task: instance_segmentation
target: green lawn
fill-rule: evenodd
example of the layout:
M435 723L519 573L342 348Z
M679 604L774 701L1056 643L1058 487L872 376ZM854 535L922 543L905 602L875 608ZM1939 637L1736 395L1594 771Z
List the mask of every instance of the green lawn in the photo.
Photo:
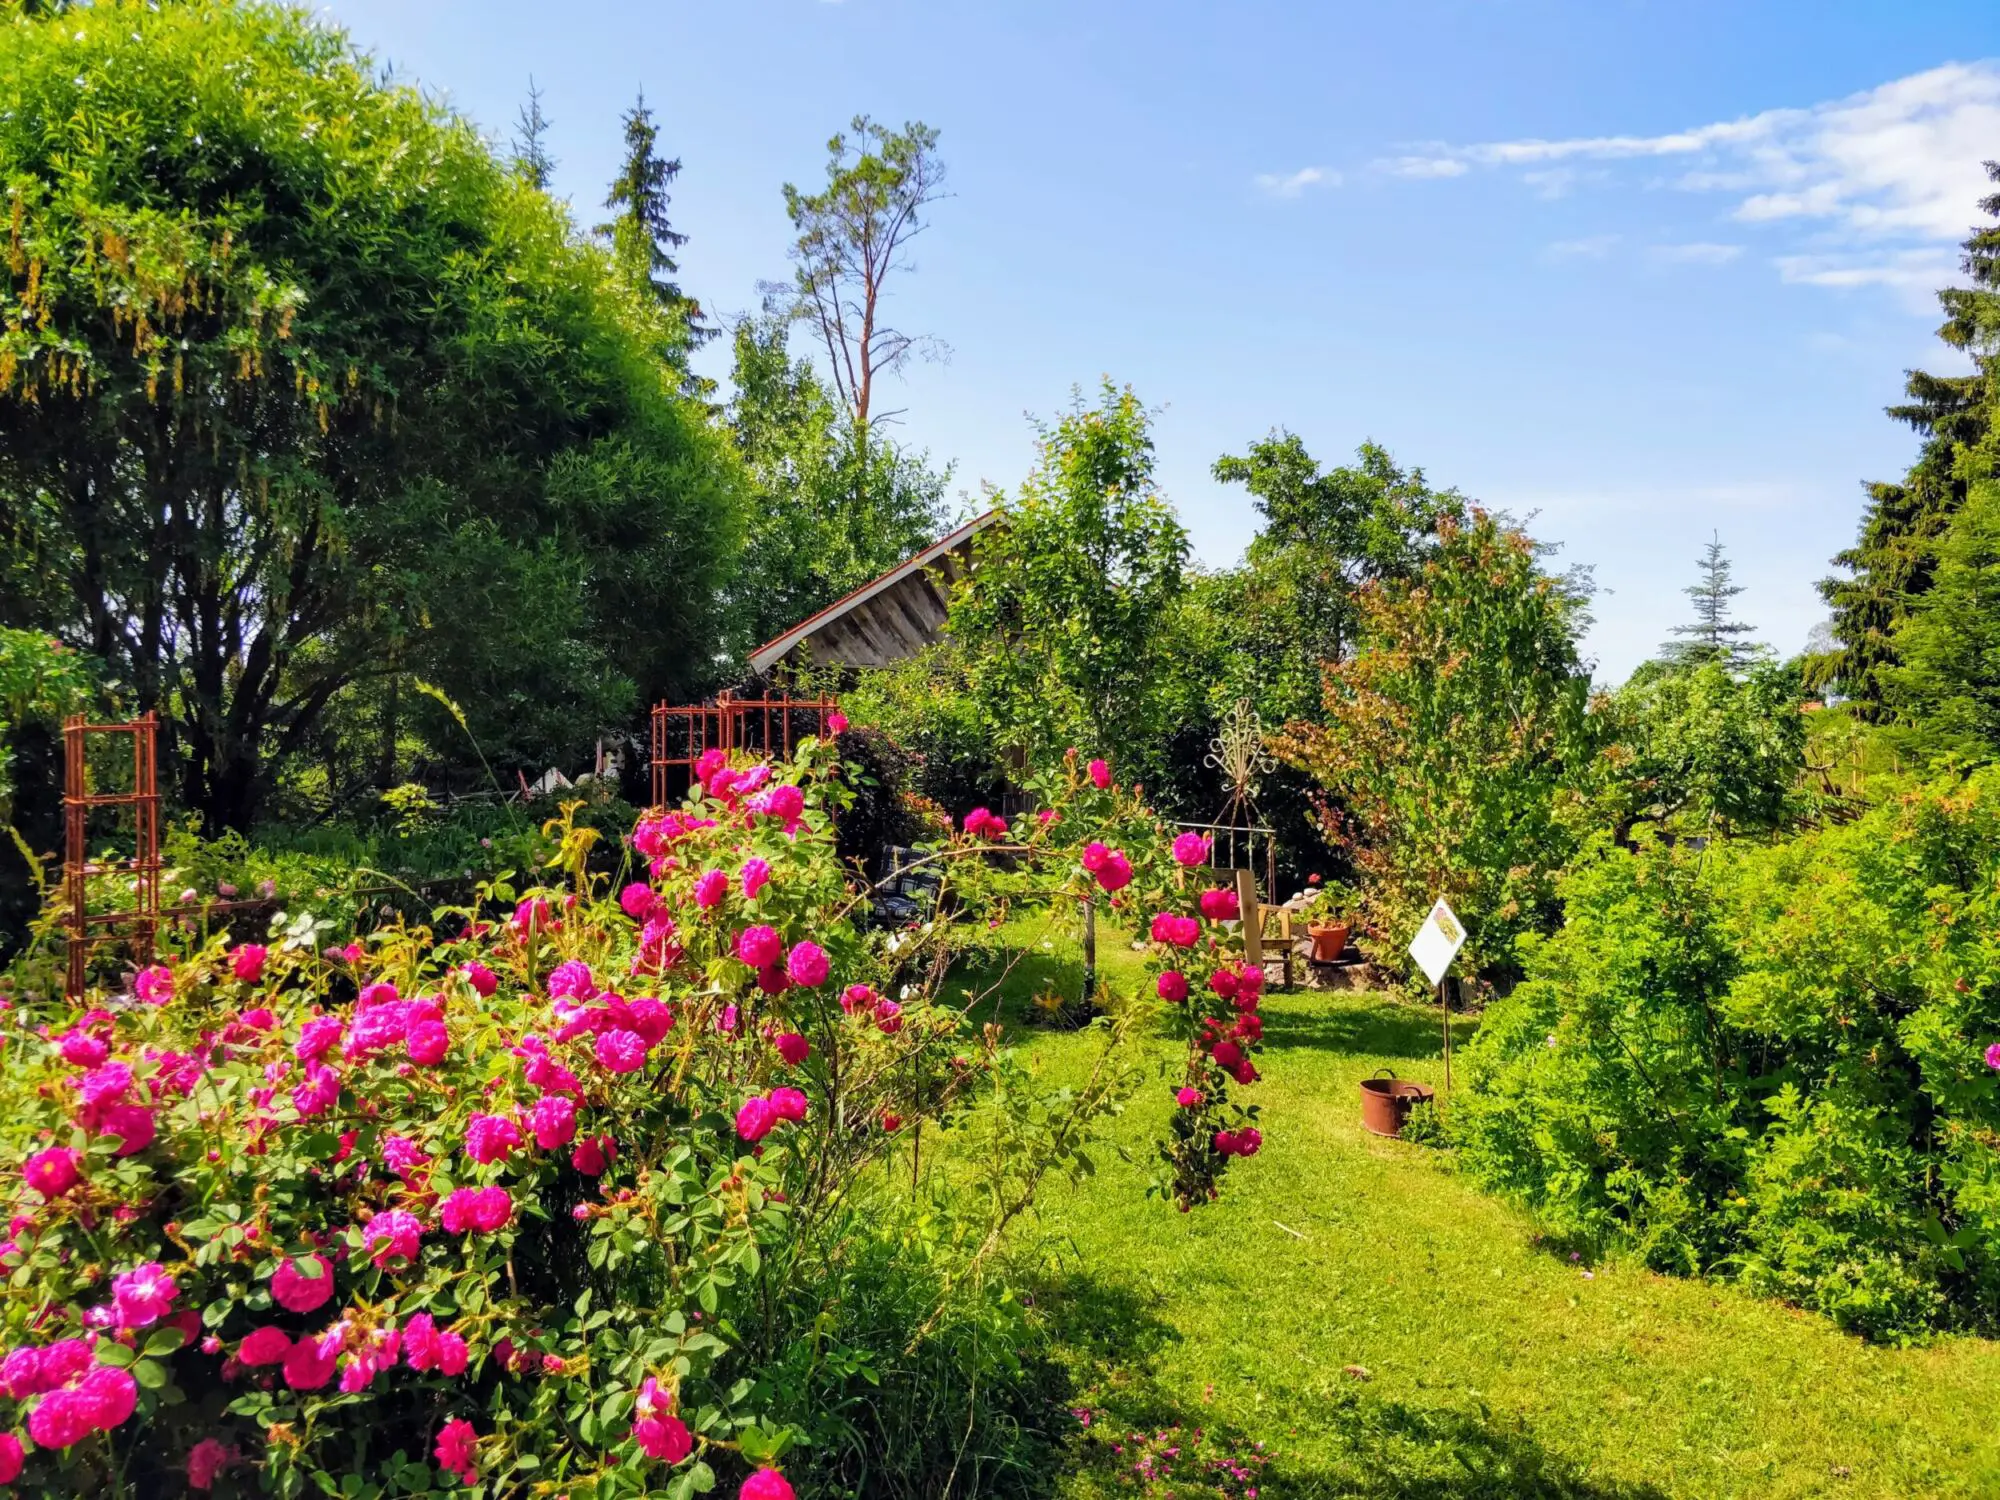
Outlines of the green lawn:
M1171 1105L1165 1084L1151 1084L1113 1129L1134 1162L1102 1152L1102 1175L1080 1188L1055 1184L1023 1238L1042 1236L1051 1271L1042 1294L1085 1395L1120 1426L1174 1420L1267 1447L1262 1496L1559 1496L1567 1498L2000 1495L2000 1343L1958 1338L1904 1351L1867 1346L1820 1319L1716 1285L1661 1277L1618 1258L1586 1268L1538 1241L1531 1220L1455 1175L1441 1153L1364 1134L1358 1123L1357 1082L1378 1068L1441 1083L1436 1014L1377 995L1270 994L1262 1082L1264 1152L1232 1170L1218 1204L1184 1217L1144 1194L1149 1147ZM1037 920L1018 919L1003 930L1029 958L1006 982L1009 1015L1070 957ZM1029 1031L1022 1040L1055 1077L1079 1067L1093 1043L1085 1035ZM1101 1493L1113 1471L1110 1458L1065 1480L1072 1495ZM1137 962L1114 942L1109 962Z

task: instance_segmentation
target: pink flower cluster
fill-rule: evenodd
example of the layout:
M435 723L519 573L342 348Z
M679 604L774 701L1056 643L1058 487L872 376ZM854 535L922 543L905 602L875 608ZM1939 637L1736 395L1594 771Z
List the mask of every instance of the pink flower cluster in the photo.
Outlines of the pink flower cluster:
M1009 824L1005 819L994 814L988 809L982 806L975 808L965 816L962 827L967 835L975 838L996 839L1004 837L1009 832Z
M129 1370L95 1363L90 1345L81 1339L66 1339L43 1347L23 1346L10 1351L0 1366L0 1391L18 1402L40 1397L27 1419L28 1434L39 1447L54 1449L68 1448L95 1432L107 1432L127 1421L137 1406L138 1386ZM18 1474L18 1442L7 1456Z
M1083 866L1107 893L1114 893L1131 884L1134 872L1131 862L1122 850L1112 850L1100 841L1094 841L1086 845L1081 857Z
M804 1119L808 1110L808 1099L799 1089L780 1086L763 1095L749 1097L738 1110L735 1123L738 1135L751 1143L761 1142L778 1123L785 1121L797 1122Z

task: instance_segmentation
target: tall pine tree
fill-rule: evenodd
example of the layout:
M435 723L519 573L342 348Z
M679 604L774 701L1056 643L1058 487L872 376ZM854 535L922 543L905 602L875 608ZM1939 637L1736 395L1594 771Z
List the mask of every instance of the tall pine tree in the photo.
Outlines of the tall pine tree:
M542 108L542 93L531 76L529 80L528 98L519 111L514 142L514 165L518 174L533 187L547 191L556 163L546 148L545 137L550 124Z
M1900 658L1895 638L1914 604L1934 586L1940 542L1967 500L1968 484L1990 468L1994 425L1996 340L2000 340L2000 222L1975 229L1964 245L1963 267L1973 285L1939 291L1946 319L1938 334L1945 344L1972 357L1974 372L1960 377L1908 372L1906 403L1888 408L1888 415L1913 427L1925 439L1920 453L1902 482L1872 484L1857 543L1833 559L1848 574L1822 580L1819 591L1831 607L1836 649L1808 661L1808 684L1835 688L1864 717L1877 722L1890 716L1884 689ZM2000 192L1980 201L1980 212L2000 220ZM2000 163L1987 162L1988 177L2000 183Z
M1700 666L1716 661L1734 670L1747 666L1757 657L1757 648L1744 639L1753 633L1754 627L1731 618L1731 600L1746 591L1732 581L1732 567L1716 534L1699 560L1700 580L1684 590L1694 605L1693 621L1673 628L1676 639L1662 646L1662 657L1673 666Z
M604 205L616 215L597 228L634 284L648 288L669 314L677 331L677 347L665 352L676 365L684 369L686 352L716 336L697 301L683 292L675 280L679 267L672 253L687 242L687 236L674 230L669 219L670 188L682 167L679 159L664 159L657 150L659 131L641 90L634 107L624 114L625 158Z

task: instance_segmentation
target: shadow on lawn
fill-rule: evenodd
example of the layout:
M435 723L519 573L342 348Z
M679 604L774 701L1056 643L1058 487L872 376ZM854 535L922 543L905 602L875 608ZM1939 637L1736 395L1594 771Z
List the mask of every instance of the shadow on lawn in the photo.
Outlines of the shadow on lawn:
M1339 1004L1331 1008L1301 1012L1288 1007L1266 1013L1263 1039L1269 1048L1321 1050L1357 1056L1402 1059L1430 1059L1442 1056L1442 1023L1438 1010L1393 1000L1379 1000L1363 1005ZM1469 1043L1478 1028L1478 1019L1455 1013L1451 1021L1454 1049Z
M1580 1464L1546 1448L1526 1425L1481 1407L1473 1410L1372 1399L1361 1387L1290 1404L1268 1430L1248 1431L1220 1419L1216 1408L1189 1404L1170 1385L1182 1341L1180 1333L1154 1312L1155 1301L1128 1287L1080 1272L1052 1276L1036 1294L1077 1382L1077 1398L1092 1418L1070 1453L1077 1494L1212 1497L1240 1492L1207 1488L1185 1471L1170 1484L1139 1487L1129 1471L1137 1437L1149 1432L1264 1468L1253 1480L1265 1500L1670 1500L1657 1486L1596 1477ZM1302 1428L1314 1452L1300 1453ZM1281 1385L1295 1372L1272 1372Z

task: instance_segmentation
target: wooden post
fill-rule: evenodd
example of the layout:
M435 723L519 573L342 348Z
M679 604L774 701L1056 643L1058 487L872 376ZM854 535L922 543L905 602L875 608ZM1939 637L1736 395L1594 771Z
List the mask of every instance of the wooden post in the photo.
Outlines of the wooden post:
M1445 1087L1447 1094L1451 1092L1451 1047L1450 1014L1446 986L1452 982L1448 977L1441 980L1437 987L1443 1023L1443 1050Z
M1240 868L1234 871L1243 931L1246 961L1261 971L1262 959L1262 935L1261 914L1255 874L1247 868Z
M1084 903L1084 923L1083 946L1084 951L1082 1000L1087 1005L1092 1001L1097 984L1096 972L1097 968L1095 902L1087 899Z
M1281 908L1281 940L1283 944L1283 974L1281 987L1286 990L1291 990L1293 983L1293 962L1295 937L1293 912L1288 909Z

